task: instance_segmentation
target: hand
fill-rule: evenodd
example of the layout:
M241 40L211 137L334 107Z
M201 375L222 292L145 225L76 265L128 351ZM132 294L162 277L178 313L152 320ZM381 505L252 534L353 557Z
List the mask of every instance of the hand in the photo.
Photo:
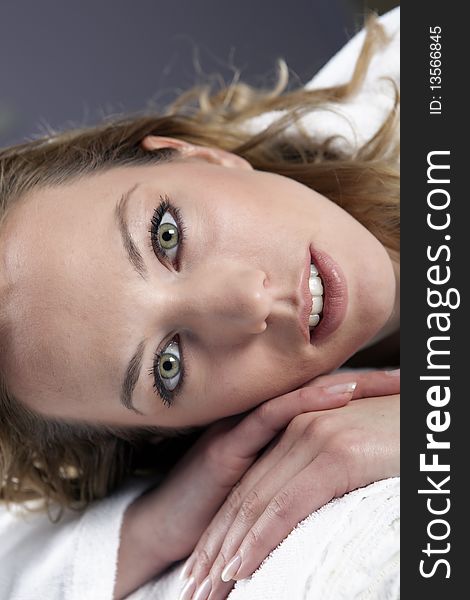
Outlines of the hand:
M313 410L333 409L344 405L351 399L354 387L333 382L333 386L326 381L326 386L297 390L262 403L250 412L221 419L207 429L170 472L159 486L136 500L132 509L140 523L145 524L145 535L152 540L153 546L151 554L156 563L168 565L189 555L230 491L256 459L261 450L299 414ZM347 381L339 382L345 384L351 381L351 375Z
M126 510L122 525L115 586L113 596L116 600L127 597L133 591L162 572L174 562L186 557L192 550L230 490L255 460L257 455L270 440L289 423L294 416L306 411L339 407L350 401L354 387L338 384L327 387L296 391L263 403L250 412L220 420L208 428L169 473L160 485L137 498Z
M233 579L225 583L221 578L222 569L238 554L241 558L228 578L241 579L248 577L301 520L333 498L370 483L399 473L399 372L392 376L385 372L373 371L353 374L358 383L353 398L362 398L335 410L302 413L293 418L286 430L271 443L264 453L235 486L201 538L187 564L185 573L195 578L194 588L199 584L197 600L219 600L227 597L234 583ZM351 372L324 376L310 382L303 389L351 379ZM207 597L202 591L211 590Z

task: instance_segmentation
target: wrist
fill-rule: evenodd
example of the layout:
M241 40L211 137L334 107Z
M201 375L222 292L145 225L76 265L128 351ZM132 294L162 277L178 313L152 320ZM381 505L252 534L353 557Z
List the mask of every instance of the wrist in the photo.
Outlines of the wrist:
M149 502L149 496L153 496L153 491L142 495L129 505L124 515L121 530L114 598L118 600L125 597L161 573L173 562L173 558L166 558L165 551L167 547L159 537L154 535L155 531L154 523L158 524L161 517L155 504Z

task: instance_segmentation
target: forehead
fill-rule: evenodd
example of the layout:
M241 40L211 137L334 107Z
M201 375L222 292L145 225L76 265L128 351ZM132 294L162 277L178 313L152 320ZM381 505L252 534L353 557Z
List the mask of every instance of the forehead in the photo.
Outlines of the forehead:
M115 331L118 342L123 320L118 308L113 314L103 308L109 304L109 285L119 285L125 261L113 215L114 208L129 182L135 178L127 169L117 170L82 179L70 184L36 191L21 199L20 203L10 212L2 230L0 250L9 293L6 299L6 317L10 332L6 362L7 379L13 382L12 391L23 398L33 390L50 382L51 370L57 370L53 375L56 388L76 386L77 396L86 393L80 379L87 368L96 374L96 381L107 382L118 374L112 372L111 348L103 332ZM100 352L100 365L93 360L96 352L90 352L91 348ZM77 369L77 356L82 361ZM116 326L120 318L121 328Z
M69 281L68 274L93 263L98 256L102 256L102 242L105 238L103 226L112 227L112 198L116 198L116 186L108 175L106 179L102 176L84 179L68 185L63 185L34 191L22 198L9 214L1 235L2 254L8 286L15 298L15 302L21 302L26 290L34 290L39 297L44 294L46 300L53 300L46 295L53 289L64 289ZM84 251L83 242L89 237L93 237L94 243L86 247L87 262L83 260ZM53 278L54 286L49 285ZM96 235L99 230L101 235Z

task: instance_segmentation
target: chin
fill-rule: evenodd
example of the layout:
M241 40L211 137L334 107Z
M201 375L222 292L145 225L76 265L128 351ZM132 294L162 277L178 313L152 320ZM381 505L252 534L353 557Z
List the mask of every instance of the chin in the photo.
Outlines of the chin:
M384 265L384 270L389 267L390 271L387 277L383 277L368 285L367 289L363 288L360 293L358 300L354 318L358 319L361 324L361 329L357 338L357 348L358 350L365 345L369 345L373 342L374 338L379 337L381 332L388 324L393 314L395 306L396 286L395 278L392 266L390 262Z
M380 307L376 306L373 312L369 310L362 313L366 316L359 321L356 317L349 327L346 327L342 334L337 340L332 349L335 359L321 371L324 373L330 372L340 367L358 352L367 347L373 345L385 327L388 323L393 311L393 303L388 302ZM359 328L354 324L360 322Z
M394 302L388 302L381 307L381 309L375 314L375 318L370 320L367 332L357 349L358 351L371 346L388 335L387 332L384 332L392 317L394 308Z

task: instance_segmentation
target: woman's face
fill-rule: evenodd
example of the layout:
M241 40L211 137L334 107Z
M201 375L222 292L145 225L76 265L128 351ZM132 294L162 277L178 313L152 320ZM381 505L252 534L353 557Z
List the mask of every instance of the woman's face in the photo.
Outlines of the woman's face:
M395 303L395 279L391 261L383 246L359 223L335 204L298 182L282 176L253 170L245 160L222 151L185 145L186 154L172 163L134 167L121 167L65 185L31 193L9 214L0 248L9 290L6 308L12 331L7 357L6 378L12 393L35 411L61 418L121 425L155 425L177 427L206 424L229 415L244 412L271 397L288 392L316 376L339 366L385 326ZM306 292L311 259L318 269L324 286L323 317L309 340L308 319L312 299ZM143 140L147 149L171 145L160 137ZM156 212L162 198L170 203ZM153 243L150 232L154 219Z

